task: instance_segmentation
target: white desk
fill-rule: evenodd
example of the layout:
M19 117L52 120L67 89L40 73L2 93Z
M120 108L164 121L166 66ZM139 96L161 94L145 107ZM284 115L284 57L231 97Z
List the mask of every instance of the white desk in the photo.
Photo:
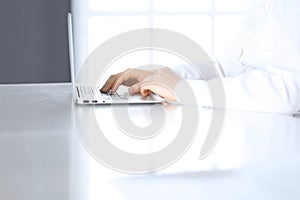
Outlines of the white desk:
M71 99L71 86L66 84L50 85L22 85L0 86L0 199L44 200L89 199L150 199L241 199L300 199L300 119L282 115L239 112L227 112L226 120L220 141L212 153L205 160L200 161L193 157L193 148L187 156L172 166L156 174L138 176L122 174L109 169L96 162L85 150L79 141L73 119ZM108 112L110 107L97 107L98 112ZM200 113L204 116L210 114L209 110L202 109ZM196 145L194 150L197 154L200 148ZM173 112L171 108L168 112Z

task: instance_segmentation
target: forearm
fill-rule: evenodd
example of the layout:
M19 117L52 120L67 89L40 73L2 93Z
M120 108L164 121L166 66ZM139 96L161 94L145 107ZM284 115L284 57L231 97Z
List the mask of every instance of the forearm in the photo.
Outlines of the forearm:
M192 88L197 98L198 104L199 106L217 107L211 103L211 93L218 91L216 87L217 87L216 81L221 81L224 89L225 97L225 109L242 110L246 111L267 112L272 112L290 114L296 113L300 106L300 82L300 78L295 75L291 76L287 73L274 73L269 71L254 69L252 69L238 76L232 77L213 78L207 81L199 80L186 80Z

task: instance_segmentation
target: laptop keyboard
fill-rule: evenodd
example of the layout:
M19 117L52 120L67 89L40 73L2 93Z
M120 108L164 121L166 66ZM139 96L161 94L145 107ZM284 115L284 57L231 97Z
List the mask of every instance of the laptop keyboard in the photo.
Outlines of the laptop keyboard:
M128 97L125 95L120 95L117 93L116 92L112 94L102 93L99 91L94 91L91 87L83 86L78 86L80 93L84 99L91 100L98 100L102 101L109 100L113 100L117 101L122 100L128 100Z

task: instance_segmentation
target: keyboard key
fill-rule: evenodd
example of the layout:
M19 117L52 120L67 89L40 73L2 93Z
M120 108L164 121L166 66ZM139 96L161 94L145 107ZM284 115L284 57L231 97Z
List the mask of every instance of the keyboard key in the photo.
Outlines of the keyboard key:
M105 101L106 100L111 100L111 97L108 95L104 93L102 93L102 95Z
M128 100L128 97L125 95L119 95L120 99L123 100Z
M114 100L120 100L120 98L117 94L113 94L111 95L110 95L113 101Z

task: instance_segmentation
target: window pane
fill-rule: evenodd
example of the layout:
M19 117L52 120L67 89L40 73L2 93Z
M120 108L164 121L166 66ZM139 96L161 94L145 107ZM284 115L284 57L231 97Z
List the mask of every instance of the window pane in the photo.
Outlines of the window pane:
M153 0L154 4L154 9L157 11L208 11L211 9L212 1L213 0Z
M242 17L243 16L220 16L222 17L217 17L215 23L215 53L216 57L225 55L230 47L239 29L240 24Z
M186 67L191 65L187 62L188 61L183 59L185 58L182 58L170 52L161 51L155 50L157 51L152 51L151 53L152 56L151 64L154 64L167 67L172 68L180 66L183 66Z
M114 36L124 32L140 28L147 28L149 23L149 20L145 17L128 16L116 17L96 16L98 17L91 17L88 22L88 49L89 53L90 53L100 44Z
M143 28L147 28L149 23L148 19L145 17L134 17L130 16L124 17L106 17L102 16L100 17L91 17L88 22L88 52L89 54L100 45L107 40L119 34L136 29ZM99 84L102 85L109 76L110 75L124 70L128 68L138 67L142 65L145 65L149 63L149 53L141 52L133 53L129 55L125 55L117 60L114 61L109 68L109 70L105 72L103 78Z
M250 1L254 1L252 0L215 0L216 2L216 9L219 11L235 11L242 12L246 10Z
M147 10L149 6L149 0L105 0L89 0L89 6L90 10L101 11L134 11Z
M153 26L154 24L154 28L160 28L167 29L178 32L188 37L194 41L196 42L209 53L210 53L211 47L211 21L210 17L198 16L163 16L161 17L156 17L155 16Z

